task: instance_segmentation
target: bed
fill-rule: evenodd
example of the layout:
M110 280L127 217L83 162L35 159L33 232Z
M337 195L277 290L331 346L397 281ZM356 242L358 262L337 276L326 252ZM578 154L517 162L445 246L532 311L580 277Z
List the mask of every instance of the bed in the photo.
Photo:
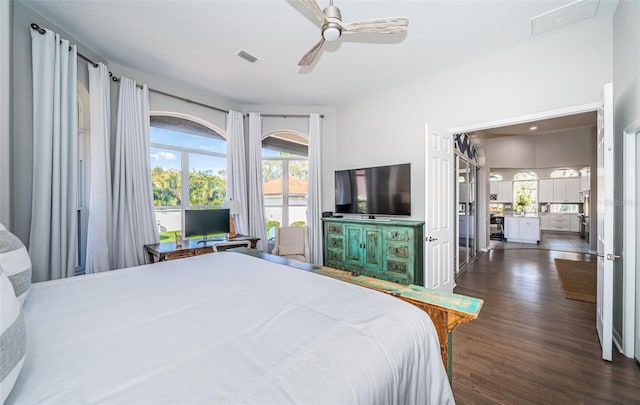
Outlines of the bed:
M449 382L442 362L439 342L433 323L423 311L391 296L323 276L235 252L221 252L116 271L34 284L24 305L27 339L26 359L20 375L6 403L30 404L35 403L95 403L126 404L157 403L286 404L445 404L454 402Z

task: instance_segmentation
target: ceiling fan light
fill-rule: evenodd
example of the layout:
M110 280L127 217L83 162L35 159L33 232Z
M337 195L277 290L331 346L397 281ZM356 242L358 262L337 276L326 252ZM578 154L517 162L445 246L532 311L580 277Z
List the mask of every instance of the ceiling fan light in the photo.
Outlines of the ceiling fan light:
M333 27L328 27L324 29L322 33L325 40L328 41L334 41L338 39L341 35L341 31L339 28Z

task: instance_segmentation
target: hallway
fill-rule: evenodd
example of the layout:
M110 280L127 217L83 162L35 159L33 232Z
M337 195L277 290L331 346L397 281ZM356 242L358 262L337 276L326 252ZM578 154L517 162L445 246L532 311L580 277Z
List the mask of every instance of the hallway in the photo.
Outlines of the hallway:
M482 298L485 302L478 319L457 327L453 334L453 391L458 404L487 404L616 403L627 404L640 402L640 366L636 361L622 356L614 346L614 362L603 362L595 327L595 304L567 299L563 296L553 258L595 261L595 255L591 255L535 249L505 249L482 253L457 280L456 293Z

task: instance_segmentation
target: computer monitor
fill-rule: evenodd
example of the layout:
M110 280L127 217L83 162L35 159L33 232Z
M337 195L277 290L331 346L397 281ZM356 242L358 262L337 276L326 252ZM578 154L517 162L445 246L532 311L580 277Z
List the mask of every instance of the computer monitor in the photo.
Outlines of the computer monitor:
M201 236L204 238L197 243L206 243L207 240L219 240L224 239L225 234L229 233L230 229L230 209L195 209L193 210L185 210L185 225L184 236L188 238L194 236ZM210 234L214 238L208 238Z

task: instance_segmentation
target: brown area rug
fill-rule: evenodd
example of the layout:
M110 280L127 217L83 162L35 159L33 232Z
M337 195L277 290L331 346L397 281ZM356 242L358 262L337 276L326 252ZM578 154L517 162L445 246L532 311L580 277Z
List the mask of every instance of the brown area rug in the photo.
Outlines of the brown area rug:
M566 298L596 303L597 285L597 262L589 262L558 259L554 259L564 294Z

